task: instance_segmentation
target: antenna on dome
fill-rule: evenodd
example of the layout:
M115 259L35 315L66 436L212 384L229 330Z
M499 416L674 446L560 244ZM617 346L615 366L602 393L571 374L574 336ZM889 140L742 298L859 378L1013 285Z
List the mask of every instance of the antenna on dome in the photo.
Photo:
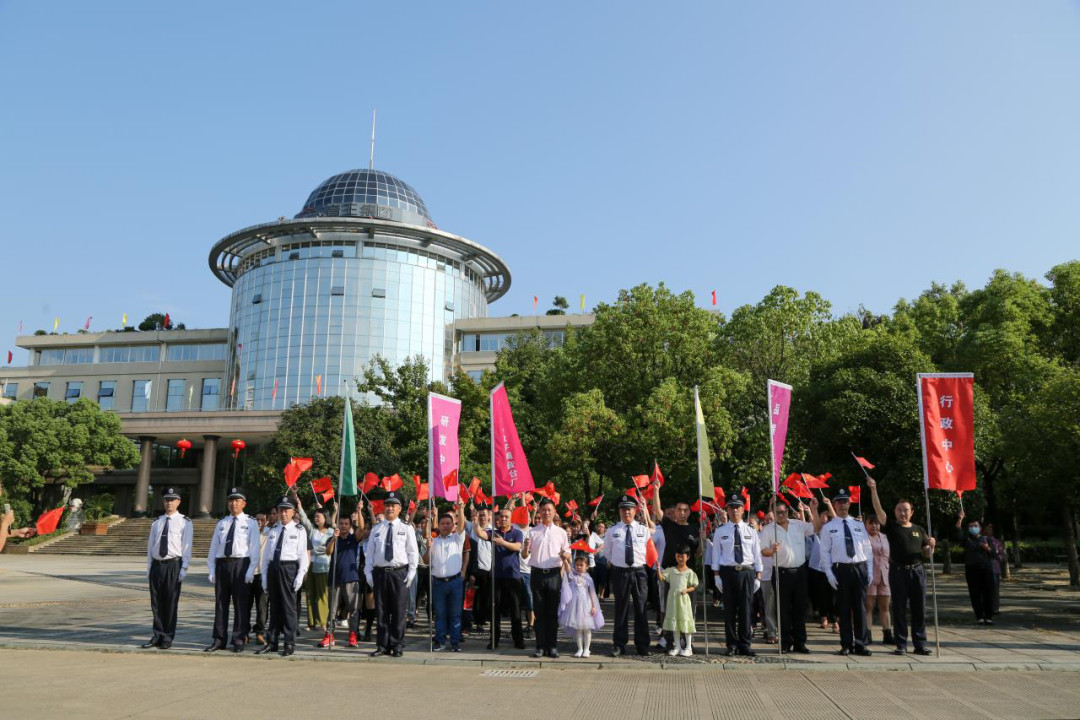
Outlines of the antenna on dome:
M371 140L369 162L369 171L373 170L375 146L375 135L376 115L376 111L373 107L372 121Z

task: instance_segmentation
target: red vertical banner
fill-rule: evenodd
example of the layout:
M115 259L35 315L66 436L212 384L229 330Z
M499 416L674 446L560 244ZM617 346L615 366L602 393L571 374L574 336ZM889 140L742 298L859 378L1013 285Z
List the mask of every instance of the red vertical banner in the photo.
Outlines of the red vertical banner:
M493 473L494 496L508 496L536 489L528 464L513 418L506 390L504 384L500 383L492 392L490 396L492 429L491 444L491 453Z
M974 382L972 373L920 373L917 377L921 435L924 466L924 481L926 488L953 491L973 490L976 486L976 468L974 450Z

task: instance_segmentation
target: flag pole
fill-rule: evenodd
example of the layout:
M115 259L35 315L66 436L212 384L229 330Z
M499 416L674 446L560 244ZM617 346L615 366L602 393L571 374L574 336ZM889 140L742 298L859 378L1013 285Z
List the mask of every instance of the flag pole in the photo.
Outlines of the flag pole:
M339 480L333 519L334 530L337 531L337 520L339 519L342 497L341 493L345 467L346 441L346 420L348 415L343 405L343 416L341 440L341 449L339 465ZM330 569L330 607L336 605L336 566L339 553L339 542L342 538L338 537L334 542L334 551L331 556ZM344 402L349 404L350 398L347 379L343 379L346 391ZM334 624L334 616L339 608L334 607L327 620L329 625ZM331 649L335 646L331 644L327 647Z
M434 636L432 603L433 597L433 570L432 566L433 552L433 539L430 532L432 525L432 497L435 492L435 485L433 481L434 472L434 434L432 398L429 391L427 399L429 459L429 487L428 510L429 526L427 539L429 559L428 564L428 579L429 591L428 595L429 639L429 653L433 653Z
M772 509L774 515L773 524L773 533L774 544L778 544L780 539L776 529L776 500L778 480L778 469L776 465L774 442L774 438L772 430L772 405L771 384L767 381L767 394L766 417L770 430L769 437L770 443L770 465L772 469L770 481L773 490ZM777 647L778 657L783 657L783 639L781 615L780 584L780 574L777 568L777 555L774 551L772 558L772 580L775 597L774 607L777 632ZM750 509L746 508L748 514Z
M699 506L702 510L699 514L699 535L702 539L702 547L704 547L704 518L703 495L703 470L701 462L701 434L695 431L698 447L698 460ZM710 654L707 612L708 608L705 596L708 594L703 591L702 596L704 633L705 637L705 653L706 657ZM695 417L700 410L699 389L696 385L694 389L695 411ZM702 580L706 577L704 553L702 551ZM656 463L654 457L654 468Z
M924 468L924 494L927 518L927 534L933 538L931 511L929 496L929 469L927 465L926 443L923 398L921 378L923 373L918 373L917 378L917 389L920 436ZM936 657L940 658L939 622L936 588L936 575L934 558L932 552L930 558L931 583L933 604L935 643Z
M490 556L490 575L489 592L491 601L490 632L490 646L494 652L495 646L495 581L494 522L489 534ZM494 390L489 397L489 413L491 425L491 495L490 499L493 516L494 508L494 500L496 496L495 447L494 406ZM477 559L479 564L479 544L478 542Z

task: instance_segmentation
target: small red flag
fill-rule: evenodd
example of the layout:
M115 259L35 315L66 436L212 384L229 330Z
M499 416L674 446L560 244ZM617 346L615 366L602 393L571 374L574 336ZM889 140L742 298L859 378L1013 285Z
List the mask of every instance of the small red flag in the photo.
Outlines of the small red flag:
M636 488L629 488L626 492L625 494L631 497L636 498L638 497L637 490Z
M62 506L53 510L43 513L38 519L35 524L35 528L38 535L48 535L56 530L61 516L67 506Z
M444 486L448 491L450 487L458 487L458 469L456 468L453 470L443 478Z
M588 502L589 507L594 507L598 506L603 499L604 495L603 494L599 496Z
M857 486L849 486L850 502L857 503L861 503L861 486L855 485Z
M417 491L416 495L416 499L418 502L428 500L430 496L429 491L429 483L421 483Z
M718 486L714 486L713 491L713 497L714 501L722 507L726 505L726 495L725 491L722 487Z
M477 478L473 477L470 483L468 490L468 496L472 498L476 499L478 492L480 492L481 481ZM483 497L482 492L479 496Z
M287 487L293 487L297 482L301 473L294 463L290 463L284 467L284 477Z
M310 469L313 465L313 459L308 457L300 457L298 458L291 458L290 462L295 464L298 468L300 472L304 472Z
M816 477L810 474L802 473L802 477L805 482L807 487L811 489L828 489L828 485L826 481L820 477Z
M478 485L473 496L474 501L478 504L490 504L491 499L486 496L481 488Z
M517 525L528 525L530 521L529 511L527 507L516 507L511 514L511 522Z
M171 325L170 315L167 312L164 317L163 323L163 327L168 330Z
M372 472L367 472L365 476L362 489L365 494L377 487L379 483L379 476Z
M717 306L717 302L716 291L714 290L712 291L711 292L711 301L713 306Z
M745 504L746 512L750 512L751 503L750 494L747 488L744 486L742 489L741 493L744 499Z
M399 475L395 473L391 476L382 478L379 484L381 488L388 492L397 490L401 488L403 484L403 482Z
M7 353L7 364L9 364L10 365L13 359L13 355L12 351L9 350Z
M570 550L576 550L586 552L591 554L596 552L596 550L590 547L586 540L582 539L575 542L570 545Z
M538 298L537 296L533 296L533 305L534 313L536 309L538 304Z
M371 502L372 512L375 516L383 513L385 508L384 500L375 500Z
M473 610L475 598L475 589L471 587L465 591L464 602L463 604L464 610Z
M331 479L329 475L315 480L311 483L312 489L316 492L323 493L333 488Z
M415 501L410 500L408 511L408 513L410 517L414 514L416 509L416 505Z
M864 468L868 469L874 469L875 465L871 463L863 457L855 456L857 463Z
M566 504L566 505L570 510L575 511L579 508L575 500L571 499Z
M638 488L645 488L649 486L651 481L649 475L639 475L633 477L633 481Z
M535 490L536 493L549 498L553 498L556 492L556 489L553 481L549 481L547 484L542 487Z
M659 556L655 545L652 539L650 537L647 542L646 553L646 565L649 567L653 567L659 559Z
M652 482L657 483L662 487L665 481L665 478L657 462L654 460L654 467L650 478Z

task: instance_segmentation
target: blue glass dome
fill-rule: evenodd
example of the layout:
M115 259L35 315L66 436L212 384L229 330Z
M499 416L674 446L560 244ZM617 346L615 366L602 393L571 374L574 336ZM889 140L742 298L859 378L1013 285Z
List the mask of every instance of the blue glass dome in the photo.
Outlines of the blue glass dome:
M416 215L423 221L419 224L434 225L424 202L412 187L389 173L375 170L351 170L333 176L321 183L309 196L297 218L314 217L384 217L405 222L414 221ZM373 212L372 206L392 209L390 216L383 212Z

